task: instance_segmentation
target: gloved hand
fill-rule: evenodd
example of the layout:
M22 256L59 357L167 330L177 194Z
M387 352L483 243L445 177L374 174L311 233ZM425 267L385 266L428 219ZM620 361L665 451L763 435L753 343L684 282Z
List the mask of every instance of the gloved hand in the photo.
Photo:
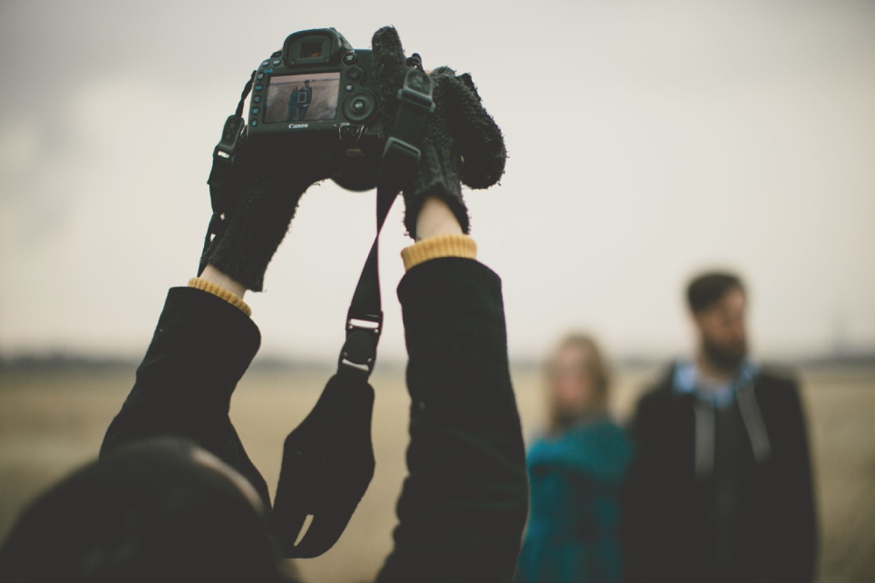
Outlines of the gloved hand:
M240 140L230 176L223 177L227 206L217 234L205 249L200 260L199 275L209 263L250 290L262 291L265 271L288 229L302 195L311 184L329 177L336 172L339 161L319 148L310 148L302 135L298 142L279 146L276 142L250 140L244 135ZM212 186L217 179L215 170L209 179Z
M428 117L423 140L419 169L412 182L402 191L405 202L405 225L410 236L416 240L416 221L424 201L431 196L442 199L453 212L465 233L469 233L469 217L461 192L461 183L476 189L487 188L497 182L503 173L507 155L501 130L484 108L469 73L458 76L449 67L439 67L429 74L434 84L433 98L437 109ZM384 127L390 136L398 107L397 91L402 87L408 66L397 31L392 27L383 27L374 34L372 41L375 74L380 86L380 101Z

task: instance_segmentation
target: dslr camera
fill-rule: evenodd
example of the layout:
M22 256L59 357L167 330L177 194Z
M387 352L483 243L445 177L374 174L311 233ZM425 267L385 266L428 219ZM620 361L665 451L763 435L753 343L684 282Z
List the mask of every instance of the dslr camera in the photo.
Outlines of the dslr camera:
M379 105L377 81L373 73L372 52L368 50L354 49L334 27L296 32L287 37L281 50L262 62L255 73L246 128L247 137L253 141L271 142L271 147L293 151L301 147L313 147L337 156L341 162L341 171L332 179L347 190L368 190L376 185L380 157L386 141L378 114Z

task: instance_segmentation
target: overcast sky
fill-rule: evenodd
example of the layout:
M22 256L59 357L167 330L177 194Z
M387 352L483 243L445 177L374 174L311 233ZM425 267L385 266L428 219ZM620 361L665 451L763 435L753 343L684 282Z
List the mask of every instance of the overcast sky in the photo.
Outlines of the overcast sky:
M765 357L822 352L840 345L875 349L875 2L754 1L484 2L187 2L183 0L146 2L2 0L0 8L0 255L0 355L53 351L134 356L144 353L169 286L183 285L195 272L210 211L207 185L212 150L250 72L296 30L334 26L358 48L368 48L373 31L383 24L395 24L408 52L420 51L428 69L445 63L472 74L487 107L504 130L510 157L500 187L466 193L481 259L503 277L511 353L520 357L539 357L567 329L593 330L612 354L682 354L692 344L681 298L686 279L699 269L720 265L739 271L750 285L752 344ZM349 193L328 182L307 192L288 236L267 272L265 293L246 295L263 335L262 351L271 355L332 359L342 343L343 318L373 234L373 193ZM400 311L393 291L403 272L397 253L407 244L397 207L382 238L384 305L388 315L380 353L398 358L404 354Z

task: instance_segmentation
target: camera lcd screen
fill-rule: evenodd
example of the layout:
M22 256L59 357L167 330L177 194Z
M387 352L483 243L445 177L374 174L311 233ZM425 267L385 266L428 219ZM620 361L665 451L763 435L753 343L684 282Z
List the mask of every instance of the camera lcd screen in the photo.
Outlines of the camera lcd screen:
M340 72L330 72L326 73L311 73L271 77L269 84L265 108L265 123L278 123L283 122L332 120L336 119L340 80Z

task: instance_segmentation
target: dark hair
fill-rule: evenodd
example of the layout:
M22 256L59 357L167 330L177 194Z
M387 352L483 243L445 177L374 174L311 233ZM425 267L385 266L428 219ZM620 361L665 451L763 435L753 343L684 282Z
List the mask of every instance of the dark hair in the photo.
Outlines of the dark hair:
M278 554L270 535L266 517L257 511L231 481L214 470L192 461L193 443L179 439L159 438L121 447L102 459L78 470L44 493L22 514L0 550L0 580L22 582L51 581L84 582L125 581L198 581L234 580L277 583L284 580Z
M737 275L725 272L715 272L702 273L691 280L688 286L686 295L689 308L694 313L704 311L722 299L730 290L737 289L744 292L744 286L741 280Z

